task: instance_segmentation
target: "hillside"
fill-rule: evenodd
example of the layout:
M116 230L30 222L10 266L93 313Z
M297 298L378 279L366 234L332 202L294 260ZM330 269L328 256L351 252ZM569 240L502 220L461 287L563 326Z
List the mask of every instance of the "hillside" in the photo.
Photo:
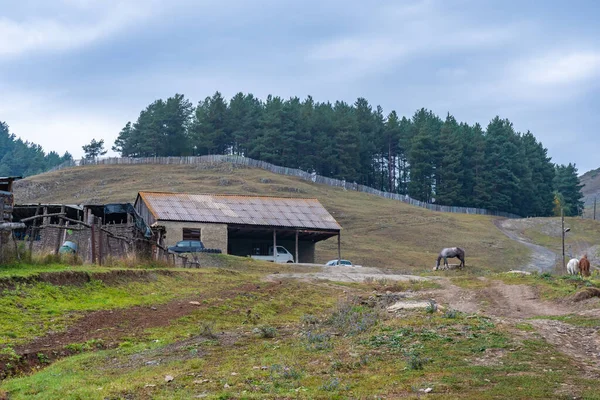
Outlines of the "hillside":
M269 195L292 197L317 197L342 226L342 256L364 266L381 267L396 271L424 272L433 268L438 251L443 247L458 246L465 248L467 264L471 269L507 270L527 263L530 251L525 247L509 239L494 226L492 217L472 215L437 213L402 203L362 193L347 191L257 169L243 168L227 164L196 166L156 165L96 166L73 168L35 176L16 182L15 195L16 203L84 203L133 202L138 191L147 190L199 193L219 193ZM331 240L318 243L316 253L317 261L324 262L336 256L337 243Z
M596 195L600 194L600 168L586 172L580 177L580 181L584 186L582 189L582 193L583 193L586 206L589 206L593 204L594 198Z

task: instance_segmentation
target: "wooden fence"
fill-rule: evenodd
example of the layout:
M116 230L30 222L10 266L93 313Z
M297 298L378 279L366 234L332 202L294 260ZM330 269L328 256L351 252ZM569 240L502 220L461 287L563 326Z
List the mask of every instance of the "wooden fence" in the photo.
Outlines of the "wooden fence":
M411 205L428 209L433 211L453 213L472 214L498 216L509 218L522 218L517 215L505 212L469 207L447 206L424 202L411 198L407 195L381 191L370 187L354 183L322 176L297 169L278 166L262 161L235 155L205 155L207 156L187 157L119 157L88 160L87 159L68 161L49 171L54 171L76 166L97 165L123 165L146 164L179 165L194 165L208 163L228 163L262 169L278 174L298 177L305 180L340 188L367 193L386 198L401 201Z

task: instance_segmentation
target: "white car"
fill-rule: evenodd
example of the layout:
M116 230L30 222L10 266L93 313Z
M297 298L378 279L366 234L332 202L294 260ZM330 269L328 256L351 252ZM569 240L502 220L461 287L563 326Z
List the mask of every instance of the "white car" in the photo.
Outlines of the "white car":
M346 266L353 266L352 262L348 260L341 259L341 260L336 259L328 261L325 265L328 266L335 266L339 265Z

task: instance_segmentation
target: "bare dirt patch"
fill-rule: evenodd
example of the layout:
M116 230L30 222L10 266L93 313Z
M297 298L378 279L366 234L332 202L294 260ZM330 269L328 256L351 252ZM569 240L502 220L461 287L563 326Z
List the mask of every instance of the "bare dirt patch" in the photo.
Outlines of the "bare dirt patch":
M293 278L306 280L314 279L327 280L341 282L382 282L387 280L392 281L424 281L438 279L434 277L424 277L415 275L397 274L385 274L379 268L361 267L354 267L337 266L333 267L322 267L320 271L316 272L300 273L289 273L270 275L267 278L272 280L280 278Z
M138 306L124 309L102 310L88 313L63 332L50 333L31 342L14 348L19 360L10 360L6 357L0 357L0 379L19 372L27 372L48 364L58 359L78 352L68 347L69 344L79 344L91 341L102 344L98 348L114 348L125 338L132 338L143 337L145 329L167 326L173 321L204 307L199 301L203 299L202 294L192 298L180 299L164 304L157 304L153 306ZM277 283L270 283L266 285L246 284L220 293L220 298L227 298L234 297L242 293L248 293L264 290L269 291L276 287ZM192 299L196 303L189 303Z
M536 329L538 333L549 343L553 344L559 351L567 355L572 359L577 360L576 364L580 370L592 377L600 378L600 327L588 328L579 327L559 321L538 319L529 321Z
M588 308L593 305L584 301L576 303L571 299L560 302L545 301L541 299L535 289L526 285L509 285L495 280L490 285L478 290L464 289L446 282L443 289L435 291L430 294L439 302L457 310L468 313L480 313L491 316L495 321L513 326L520 323L526 323L531 325L536 329L536 333L549 343L555 346L557 350L569 356L575 363L579 369L585 372L587 376L600 377L600 327L587 328L549 319L540 319L539 317L552 317L569 315L594 316L600 316L600 310Z

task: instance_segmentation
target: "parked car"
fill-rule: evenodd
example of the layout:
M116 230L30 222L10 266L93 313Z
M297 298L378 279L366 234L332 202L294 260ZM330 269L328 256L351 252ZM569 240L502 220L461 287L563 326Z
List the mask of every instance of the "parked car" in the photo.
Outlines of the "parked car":
M348 260L343 259L339 260L337 259L336 259L328 261L325 265L328 266L335 266L339 265L346 266L353 266L352 262Z
M276 246L277 250L276 258L273 255L273 247L271 246L268 250L268 255L251 255L252 258L261 260L266 261L281 263L294 263L294 257L285 247L281 246Z
M205 247L201 241L193 240L184 240L176 243L176 245L168 247L168 251L174 253L180 254L185 253L195 253L199 252L212 253L221 253L221 249L209 249L205 248Z

